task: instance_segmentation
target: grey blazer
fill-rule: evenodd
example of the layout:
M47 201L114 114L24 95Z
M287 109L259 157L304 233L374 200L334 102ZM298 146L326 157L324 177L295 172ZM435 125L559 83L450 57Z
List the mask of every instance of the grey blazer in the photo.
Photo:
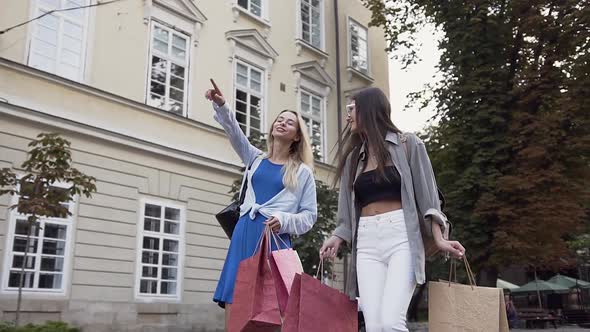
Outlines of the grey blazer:
M434 173L424 144L415 134L404 134L407 139L406 143L407 153L397 133L389 132L386 136L389 152L393 163L401 176L402 207L412 256L414 264L414 272L417 283L421 284L425 282L425 252L419 223L423 221L427 236L432 237L432 221L442 226L443 234L448 232L448 220L441 210ZM360 210L357 204L353 190L349 186L350 168L357 164L355 179L360 175L366 164L365 146L362 145L358 162L353 163L350 155L347 159L340 182L340 187L337 218L337 226L333 233L351 245L352 251L351 260L348 268L345 289L346 293L353 299L358 296L356 261L356 242Z

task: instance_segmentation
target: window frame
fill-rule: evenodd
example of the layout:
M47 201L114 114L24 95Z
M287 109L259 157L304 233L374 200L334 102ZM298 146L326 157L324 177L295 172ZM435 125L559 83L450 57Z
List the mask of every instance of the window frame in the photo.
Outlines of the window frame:
M84 16L80 21L68 16L63 12L55 12L50 15L58 18L57 38L56 45L52 45L56 48L54 60L49 58L43 54L36 51L38 42L50 44L35 36L41 20L38 20L29 25L27 32L27 41L25 57L25 63L29 66L68 79L79 82L84 82L89 64L90 45L89 41L91 29L91 23L94 12L89 7L84 9ZM64 50L64 21L68 21L71 24L82 27L81 51L79 60L80 64L76 77L69 77L59 70L60 62L63 58L61 55ZM52 71L39 68L32 63L33 53L37 53L39 56L44 57L54 62L54 67ZM30 15L31 18L38 17L42 11L47 12L53 9L43 6L40 0L32 0L31 4ZM60 8L69 8L72 6L67 6L67 0L58 0L60 3ZM87 5L93 4L96 0L85 0Z
M314 120L319 121L321 126L320 130L321 134L321 146L320 153L321 158L315 161L325 162L326 158L327 134L327 116L326 111L327 107L327 97L323 95L312 92L310 88L303 86L301 86L298 93L298 110L304 120L310 119L312 124ZM311 111L313 98L319 99L320 103L320 116L314 116L312 109ZM310 105L310 113L306 114L303 110L302 105L304 97L303 94L309 95ZM310 144L314 145L313 144L313 128L310 126L308 126L308 134L310 138Z
M185 238L186 220L186 207L170 200L159 199L141 198L139 201L139 221L137 225L136 260L135 282L134 291L136 300L147 302L160 301L168 302L171 301L180 301L182 297L183 287L184 265L185 246L186 244ZM144 263L142 262L143 246L143 235L160 239L161 245L158 250L158 264L148 264L149 266L157 265L158 271L157 283L158 283L157 289L160 289L160 285L163 280L161 277L163 249L163 241L167 239L178 241L177 261L176 290L176 294L161 294L141 293L142 270ZM158 232L148 231L144 230L145 214L145 207L147 204L160 206L162 214L160 218L160 229L164 229L165 211L166 207L172 208L180 210L179 231L177 235L171 234L167 234L162 231Z
M28 270L33 270L34 276L34 288L22 288L23 294L61 295L65 295L69 289L72 272L72 267L74 240L74 231L77 213L78 195L74 195L68 204L71 215L66 218L57 218L39 217L38 221L40 229L38 240L37 251L34 255L35 259L35 267L32 269L25 269L25 273ZM38 288L39 276L41 273L41 256L53 256L58 257L62 255L43 254L43 250L42 240L46 239L42 232L45 228L46 223L66 226L65 244L63 257L62 276L61 288ZM10 273L13 265L14 253L13 249L16 230L16 220L20 218L26 218L26 216L13 209L8 212L8 231L5 238L5 245L3 267L4 273L1 273L2 293L9 294L16 294L18 291L18 287L9 287ZM57 182L51 186L61 188L68 188L67 183ZM20 198L19 196L12 196L10 206L17 204ZM32 257L30 252L26 257ZM60 274L58 273L48 273L51 274Z
M265 132L266 110L267 94L266 92L267 84L266 80L267 76L266 69L257 66L248 61L239 57L235 57L234 60L232 80L233 89L232 93L233 109L237 119L237 106L238 100L236 95L238 88L247 94L247 119L245 136L249 137L252 135L251 118L251 105L250 103L252 94L260 99L260 126L259 133L264 136ZM251 70L255 70L261 73L261 86L260 93L248 87L244 88L243 86L238 85L237 78L238 73L237 69L239 64L247 67L248 71L248 84L250 85L251 76L250 75Z
M352 18L353 17L348 17L347 23L348 43L348 66L359 73L363 75L370 76L371 74L370 47L369 49L369 32L368 28ZM352 38L353 36L352 29L352 25L355 25L362 29L366 31L367 38L365 42L366 44L366 51L367 67L366 72L361 69L357 67L353 66Z
M310 17L309 32L310 40L304 40L304 31L303 27L304 23L303 18L303 8L305 0L298 0L297 3L297 12L296 10L298 16L296 21L298 26L297 25L298 36L300 40L304 42L308 46L325 52L325 5L324 0L319 0L319 19L320 39L319 46L312 43L312 33L313 29L311 24L312 18L311 11L313 7L311 3L314 0L309 0L310 3L307 5L310 9Z
M153 18L150 21L148 32L149 40L146 78L145 101L146 105L153 107L177 116L188 117L188 112L189 94L191 72L190 64L191 54L192 36L186 32L176 29L165 23ZM170 102L171 78L171 65L174 64L181 67L184 66L185 74L184 78L182 108L183 106L182 114L173 112L165 108L150 104L151 92L151 77L154 55L166 61L166 69L164 86L165 90L164 101L165 105ZM168 53L166 54L154 48L154 34L157 27L166 31L173 36L178 35L186 39L185 59L183 64L169 54L173 44L172 38L169 40ZM178 102L174 98L173 101Z

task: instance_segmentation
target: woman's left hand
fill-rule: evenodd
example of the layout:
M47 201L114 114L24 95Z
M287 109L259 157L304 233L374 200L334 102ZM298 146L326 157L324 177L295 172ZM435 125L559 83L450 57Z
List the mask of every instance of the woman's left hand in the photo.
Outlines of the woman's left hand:
M278 233L281 227L281 223L280 223L279 219L274 216L268 219L267 219L265 223L269 226L274 233Z
M465 252L465 248L457 241L452 241L441 239L443 240L438 241L436 244L438 248L439 249L444 252L449 252L453 257L457 258L461 258L464 256Z

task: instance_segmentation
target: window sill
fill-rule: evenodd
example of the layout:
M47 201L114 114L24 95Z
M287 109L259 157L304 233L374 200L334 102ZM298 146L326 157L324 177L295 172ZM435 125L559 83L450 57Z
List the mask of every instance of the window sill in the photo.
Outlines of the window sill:
M65 290L61 289L42 289L38 288L34 289L28 289L22 288L22 294L36 298L36 295L42 297L50 296L51 297L61 297L66 296ZM2 291L3 294L18 294L18 288L8 287L10 288L3 288Z
M156 304L174 304L180 302L180 296L178 295L169 296L159 295L154 295L150 296L149 294L145 294L141 293L143 294L137 294L135 298L136 303L148 304L146 305L152 304L156 307Z
M243 15L256 23L260 24L261 25L266 29L270 29L272 26L269 20L265 18L257 16L253 14L247 10L237 4L232 5L232 10L234 19L234 23L237 22L238 18L242 15Z
M140 314L177 314L180 312L178 304L172 303L137 303L137 313Z
M374 78L373 78L367 73L365 73L353 67L349 66L347 67L348 75L348 80L352 82L352 77L355 76L369 83L373 83L374 82Z
M302 39L297 39L296 38L295 43L297 50L297 55L300 56L303 48L304 49L305 49L325 60L329 59L329 54L322 50L308 43Z

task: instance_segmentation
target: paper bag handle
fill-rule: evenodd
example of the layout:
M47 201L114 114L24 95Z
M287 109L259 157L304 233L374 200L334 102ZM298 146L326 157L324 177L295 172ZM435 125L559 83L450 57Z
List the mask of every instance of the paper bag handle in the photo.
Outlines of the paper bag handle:
M466 255L463 255L462 260L464 264L466 270L469 283L472 288L472 289L477 286L475 278L470 266L470 265L466 257ZM457 276L456 267L456 263L455 259L451 259L448 282L450 288L451 281L453 277L453 271L454 273L454 279L456 283Z

